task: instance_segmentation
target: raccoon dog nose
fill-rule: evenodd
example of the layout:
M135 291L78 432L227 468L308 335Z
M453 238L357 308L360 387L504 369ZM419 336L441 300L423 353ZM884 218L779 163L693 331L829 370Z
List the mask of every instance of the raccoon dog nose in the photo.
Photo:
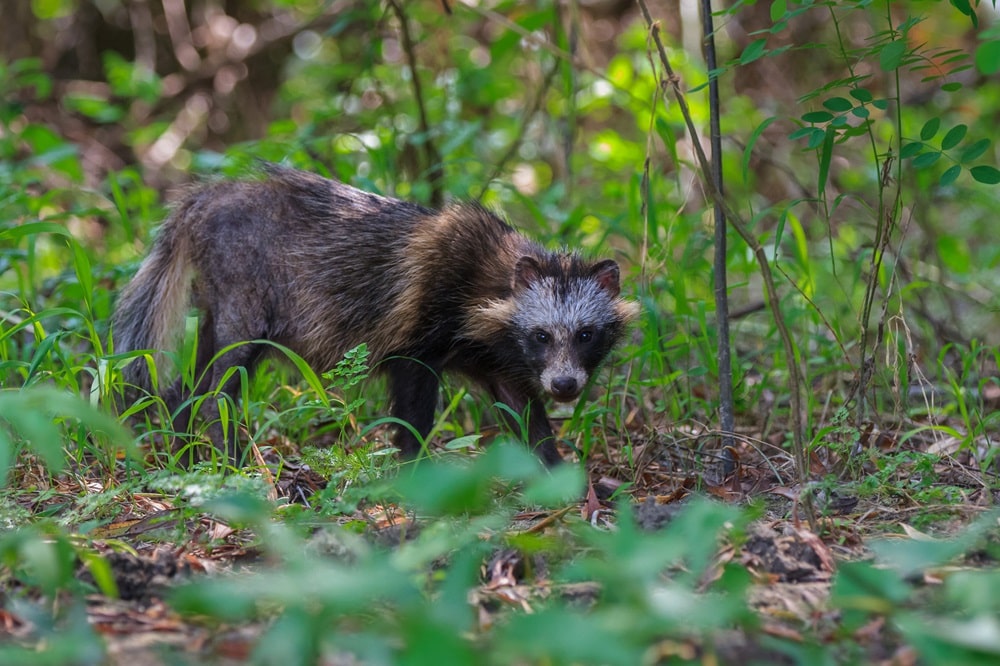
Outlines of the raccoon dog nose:
M560 376L552 379L550 389L552 395L555 399L566 401L574 399L579 393L578 381L573 376Z

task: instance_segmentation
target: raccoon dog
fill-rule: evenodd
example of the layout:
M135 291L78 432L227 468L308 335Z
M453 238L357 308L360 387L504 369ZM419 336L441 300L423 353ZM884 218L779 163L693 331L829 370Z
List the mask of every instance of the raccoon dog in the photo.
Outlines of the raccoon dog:
M475 204L456 204L439 211L357 190L345 184L288 168L267 165L263 179L212 183L185 197L163 225L147 258L120 296L112 324L116 352L168 349L176 343L189 307L200 310L195 396L217 387L228 369L243 366L250 372L274 347L260 344L238 345L210 364L217 352L238 341L269 340L294 350L319 372L330 369L355 345L367 343L373 367L387 374L393 416L409 424L424 438L432 429L441 373L455 370L482 385L492 397L523 417L529 445L547 465L561 461L543 403L545 395L562 402L574 400L638 312L637 304L620 298L619 266L612 260L590 262L575 254L552 254L521 235L494 214ZM236 462L240 453L234 432L222 433L216 402L207 400L201 409L214 444ZM193 415L179 379L163 395L179 429L190 429ZM137 359L125 368L126 381L143 390L152 389L147 362ZM419 439L402 426L394 434L394 443L406 457L420 453ZM233 373L219 389L228 396L237 396L241 374ZM515 432L517 420L503 412Z

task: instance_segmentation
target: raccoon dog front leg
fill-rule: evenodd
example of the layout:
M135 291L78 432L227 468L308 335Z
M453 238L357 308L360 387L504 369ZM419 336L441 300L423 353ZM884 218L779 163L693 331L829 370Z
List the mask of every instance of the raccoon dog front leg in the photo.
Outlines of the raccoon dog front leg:
M419 438L408 428L400 424L396 424L396 431L393 437L393 443L405 457L412 458L420 454L422 448L421 440L425 440L433 427L435 410L438 399L440 380L437 372L432 368L416 360L405 358L393 358L386 361L385 367L388 379L393 416L411 426L419 434Z
M518 418L505 409L501 409L502 416L510 429L519 435L526 435L527 443L549 468L564 462L555 445L555 438L544 405L542 397L536 393L513 385L501 383L490 383L489 388L491 394L497 402L507 406ZM523 420L523 429L527 431L522 433L522 422L519 418Z

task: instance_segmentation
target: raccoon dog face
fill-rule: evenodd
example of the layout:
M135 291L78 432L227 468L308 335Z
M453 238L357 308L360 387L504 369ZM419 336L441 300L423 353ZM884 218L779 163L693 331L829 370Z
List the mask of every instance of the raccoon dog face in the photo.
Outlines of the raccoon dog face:
M625 326L635 315L635 305L620 299L619 268L615 261L605 260L591 266L574 256L557 258L551 266L543 266L534 258L525 256L518 261L515 273L515 310L512 321L520 346L542 389L557 401L568 402L579 396L591 375L622 335Z

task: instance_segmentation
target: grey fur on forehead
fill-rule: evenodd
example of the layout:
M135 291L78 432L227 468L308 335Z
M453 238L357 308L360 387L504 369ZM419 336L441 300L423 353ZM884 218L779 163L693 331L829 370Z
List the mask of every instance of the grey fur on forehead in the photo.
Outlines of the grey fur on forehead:
M518 327L524 330L543 328L554 334L560 331L573 332L581 326L595 326L609 321L613 316L613 302L608 293L594 280L572 280L567 284L561 284L554 278L542 278L534 283L517 298L518 306L513 318Z

